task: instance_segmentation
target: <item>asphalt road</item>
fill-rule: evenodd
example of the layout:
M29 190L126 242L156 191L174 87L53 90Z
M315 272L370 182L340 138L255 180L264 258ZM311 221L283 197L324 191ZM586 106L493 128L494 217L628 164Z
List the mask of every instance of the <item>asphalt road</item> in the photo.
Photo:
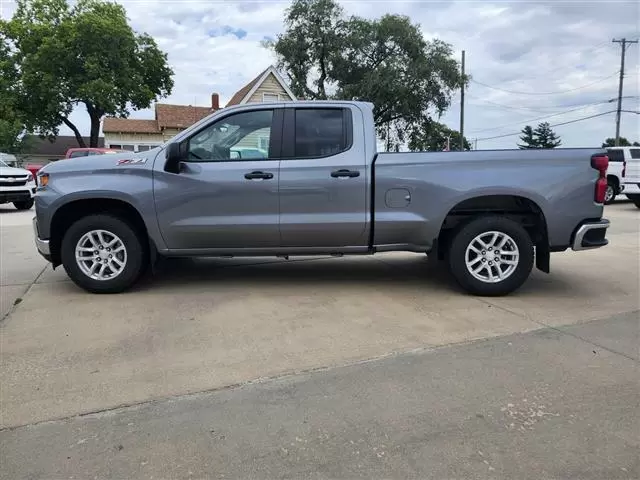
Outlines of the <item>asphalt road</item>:
M444 272L429 267L424 256L391 254L367 258L283 260L204 260L171 262L128 295L92 296L74 287L61 268L53 272L34 251L30 221L33 214L0 207L0 304L4 318L0 324L0 478L199 478L387 477L453 478L638 478L638 329L640 252L639 211L628 202L607 207L606 214L612 221L607 249L553 255L551 276L536 272L522 290L506 298L480 299L461 294Z

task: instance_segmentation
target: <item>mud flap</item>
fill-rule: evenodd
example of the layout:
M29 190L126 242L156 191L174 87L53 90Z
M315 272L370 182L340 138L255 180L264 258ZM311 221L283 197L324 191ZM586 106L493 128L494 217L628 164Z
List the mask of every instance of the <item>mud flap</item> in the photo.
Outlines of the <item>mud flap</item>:
M544 245L538 244L536 247L535 252L536 268L545 273L550 273L550 250L548 245Z
M154 242L149 237L149 259L151 272L154 276L158 271L158 255L156 246Z

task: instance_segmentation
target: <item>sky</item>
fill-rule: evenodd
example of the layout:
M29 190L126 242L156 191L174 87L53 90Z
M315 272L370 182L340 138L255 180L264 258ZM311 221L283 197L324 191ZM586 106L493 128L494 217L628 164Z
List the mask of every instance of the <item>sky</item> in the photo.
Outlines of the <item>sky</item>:
M408 15L414 23L419 24L426 39L438 38L451 44L458 59L466 51L466 72L473 77L465 96L465 134L479 149L516 148L518 133L525 125L548 121L551 125L574 122L554 127L566 147L598 147L605 138L615 136L615 113L605 113L615 109L620 71L620 45L611 41L615 38L639 39L640 35L640 3L636 1L445 1L352 1L340 1L347 13L372 18L389 13ZM261 44L262 39L273 38L283 31L283 14L289 3L277 1L213 0L117 0L125 6L132 27L137 31L150 33L167 55L175 74L173 94L160 102L203 106L210 105L211 92L219 92L222 106L241 87L276 60ZM640 47L636 44L628 47L625 69L623 111L640 112ZM621 136L640 141L640 114L622 113ZM451 107L440 120L452 128L459 129L460 97L457 93ZM71 119L87 135L89 130L89 119L83 108L78 106ZM12 0L0 0L0 16L8 19L16 8ZM153 109L132 112L131 118L153 118ZM71 134L64 128L60 134Z

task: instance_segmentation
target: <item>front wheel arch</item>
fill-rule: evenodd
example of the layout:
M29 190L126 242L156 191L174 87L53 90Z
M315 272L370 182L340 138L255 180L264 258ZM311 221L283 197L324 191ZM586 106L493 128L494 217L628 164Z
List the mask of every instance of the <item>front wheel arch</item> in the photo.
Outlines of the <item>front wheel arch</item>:
M89 199L81 199L71 201L59 207L55 212L52 218L50 226L50 247L53 266L57 266L61 264L61 257L60 252L63 236L70 226L78 220L89 215L93 215L104 214L113 216L124 220L135 228L139 235L148 242L152 243L149 236L147 228L142 216L136 208L131 204L122 200L110 198L93 198Z

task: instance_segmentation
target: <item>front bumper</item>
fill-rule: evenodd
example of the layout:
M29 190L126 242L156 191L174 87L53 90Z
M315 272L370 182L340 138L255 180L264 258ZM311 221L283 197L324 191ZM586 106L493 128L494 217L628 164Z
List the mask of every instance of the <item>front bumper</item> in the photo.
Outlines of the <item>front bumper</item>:
M37 219L38 218L34 217L32 222L34 231L34 236L36 247L38 251L45 259L50 260L51 253L50 252L50 247L49 240L44 240L39 238L39 235L37 225Z
M33 198L35 193L35 186L31 189L17 190L6 190L0 191L0 203L9 203L14 202L27 201Z
M606 230L610 227L610 221L606 219L602 219L598 221L592 221L586 222L579 226L575 233L572 245L572 250L577 251L587 250L605 246L610 242L605 238L606 234Z

